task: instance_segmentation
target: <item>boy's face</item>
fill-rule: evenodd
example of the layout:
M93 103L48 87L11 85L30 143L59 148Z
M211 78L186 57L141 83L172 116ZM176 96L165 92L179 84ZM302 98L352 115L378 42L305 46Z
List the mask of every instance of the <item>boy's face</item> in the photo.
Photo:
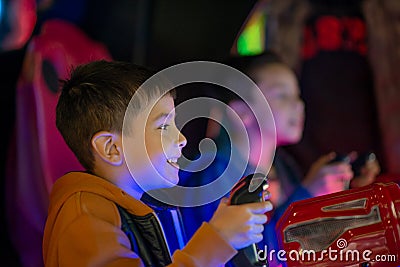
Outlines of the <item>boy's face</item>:
M124 149L128 166L131 173L136 181L145 191L169 187L177 184L179 180L178 174L179 170L177 160L182 154L181 150L186 144L186 139L177 128L175 122L175 114L174 101L171 96L166 95L153 105L138 114L135 118L132 124L132 133L128 137L124 137Z
M289 68L281 64L273 64L265 67L257 71L256 75L257 79L257 84L264 95L269 104L275 121L277 145L293 144L299 142L302 136L304 125L304 103L300 97L300 93L296 76ZM259 99L255 98L256 106ZM262 102L260 105L264 105Z

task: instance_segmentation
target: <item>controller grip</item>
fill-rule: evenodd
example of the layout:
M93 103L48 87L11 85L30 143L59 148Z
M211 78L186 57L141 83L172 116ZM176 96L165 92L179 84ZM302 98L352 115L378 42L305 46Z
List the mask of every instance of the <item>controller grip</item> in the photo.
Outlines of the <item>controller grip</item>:
M229 203L232 205L238 205L248 203L261 202L265 200L268 193L267 189L268 187L268 183L266 175L261 173L255 173L244 177L234 186L231 192L229 199ZM248 266L250 262L251 266L259 266L268 267L268 261L261 261L258 256L259 249L256 243L249 246L239 250L238 254L232 259L232 263L236 266Z

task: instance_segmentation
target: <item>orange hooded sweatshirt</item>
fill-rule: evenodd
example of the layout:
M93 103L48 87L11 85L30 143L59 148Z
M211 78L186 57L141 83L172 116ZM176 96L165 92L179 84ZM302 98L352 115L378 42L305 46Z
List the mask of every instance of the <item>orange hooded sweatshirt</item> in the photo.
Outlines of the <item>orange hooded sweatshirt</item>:
M55 183L50 196L50 203L48 216L45 227L43 242L43 256L46 267L68 267L91 266L95 267L106 266L119 267L125 266L130 267L143 266L143 263L136 253L131 250L129 239L121 229L121 218L115 203L126 209L129 213L139 216L144 216L154 211L142 202L132 197L111 183L97 176L81 172L71 172L58 179ZM208 223L203 223L193 237L182 250L178 250L173 253L171 266L183 266L214 267L223 265L237 253Z

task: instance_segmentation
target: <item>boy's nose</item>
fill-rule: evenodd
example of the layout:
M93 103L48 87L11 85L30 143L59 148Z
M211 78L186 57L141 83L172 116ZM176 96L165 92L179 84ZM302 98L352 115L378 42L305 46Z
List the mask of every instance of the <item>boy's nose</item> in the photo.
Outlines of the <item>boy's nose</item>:
M185 136L180 132L179 133L178 146L181 148L185 147L187 143L187 140Z
M299 97L295 103L297 110L297 111L302 112L304 111L305 107L304 101L300 98Z

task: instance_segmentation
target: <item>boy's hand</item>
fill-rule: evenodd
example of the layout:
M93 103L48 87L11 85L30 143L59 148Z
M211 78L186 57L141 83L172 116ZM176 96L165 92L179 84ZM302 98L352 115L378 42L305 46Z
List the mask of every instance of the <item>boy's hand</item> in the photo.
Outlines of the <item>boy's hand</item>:
M375 160L369 160L361 167L360 174L359 176L355 177L351 180L351 188L356 188L368 185L374 183L381 170L378 160L374 159Z
M353 175L350 163L346 162L342 162L328 163L337 155L334 153L330 153L320 157L317 161L313 163L308 174L303 182L303 186L314 196L318 196L332 193L337 192L348 189L349 182Z
M263 238L262 233L264 229L263 223L264 225L267 221L267 217L265 213L272 210L272 204L268 201L254 203L235 205L227 205L227 198L223 198L209 223L236 249L240 249L248 246L254 243L260 242Z

